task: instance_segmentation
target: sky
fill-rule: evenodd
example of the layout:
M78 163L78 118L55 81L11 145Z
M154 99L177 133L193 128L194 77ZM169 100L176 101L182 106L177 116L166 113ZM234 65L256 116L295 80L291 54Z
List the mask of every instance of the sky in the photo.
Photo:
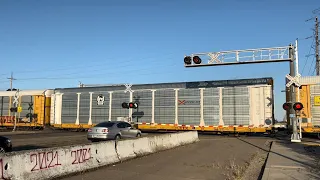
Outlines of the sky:
M67 0L44 1L34 0L23 1L13 0L0 0L0 90L7 90L10 86L9 77L12 71L14 76L13 87L21 89L39 89L73 87L78 86L80 80L84 84L155 83L189 81L221 80L251 78L273 77L275 81L275 115L277 119L282 120L284 115L282 105L285 101L285 95L282 91L285 87L285 75L289 73L289 62L275 63L189 68L184 67L183 59L185 55L202 52L210 52L287 46L298 38L299 42L299 70L302 76L314 75L315 62L313 56L305 57L315 51L311 47L313 40L305 38L313 35L314 21L304 21L313 17L312 11L320 6L318 0L293 1L289 0L226 0L222 1L202 0L160 0L156 1L138 0L107 0Z

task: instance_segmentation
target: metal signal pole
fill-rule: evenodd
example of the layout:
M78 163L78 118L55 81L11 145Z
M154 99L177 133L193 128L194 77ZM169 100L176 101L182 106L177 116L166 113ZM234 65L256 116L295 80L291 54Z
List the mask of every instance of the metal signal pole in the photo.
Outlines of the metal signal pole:
M293 115L295 115L295 110L292 108L290 108L289 113L290 119L292 123L293 133L291 139L292 142L299 142L301 141L298 134L297 123L297 118ZM294 54L295 56L294 48L292 44L290 44L289 53L289 58L291 59L290 64L290 76L295 77L296 73L295 72L295 65L294 63L295 59ZM293 82L290 87L289 100L290 98L289 103L290 101L292 105L296 102L295 91L295 85Z

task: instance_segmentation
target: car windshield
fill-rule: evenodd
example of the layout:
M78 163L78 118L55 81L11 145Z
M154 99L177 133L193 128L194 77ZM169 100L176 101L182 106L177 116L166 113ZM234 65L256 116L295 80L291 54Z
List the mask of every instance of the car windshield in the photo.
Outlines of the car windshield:
M103 122L98 124L94 127L111 127L116 123L112 122Z

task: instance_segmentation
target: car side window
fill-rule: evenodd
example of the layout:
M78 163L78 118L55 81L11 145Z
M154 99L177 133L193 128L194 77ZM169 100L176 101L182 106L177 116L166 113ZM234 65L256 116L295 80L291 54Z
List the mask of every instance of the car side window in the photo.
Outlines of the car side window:
M124 123L126 127L130 128L132 126L128 123Z
M124 123L120 123L116 125L118 126L116 127L121 128L125 128Z

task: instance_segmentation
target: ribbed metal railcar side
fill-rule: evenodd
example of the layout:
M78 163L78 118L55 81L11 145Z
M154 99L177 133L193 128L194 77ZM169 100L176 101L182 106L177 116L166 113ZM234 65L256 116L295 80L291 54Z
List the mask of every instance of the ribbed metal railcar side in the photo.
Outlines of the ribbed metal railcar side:
M17 112L16 115L17 123L17 127L23 127L42 128L46 125L49 125L50 121L50 105L51 95L54 91L49 89L47 90L20 90L18 94L19 97L17 106L21 108L21 112ZM15 117L13 112L10 112L10 108L13 107L14 96L16 95L17 91L0 91L0 116L1 126L11 128L14 126L14 121ZM34 118L30 121L29 117L31 116Z
M125 92L125 86L88 87L82 88L55 89L55 98L54 116L54 126L65 128L88 128L102 121L113 120L123 117L127 117L138 124L140 129L193 130L224 131L235 131L264 132L272 126L273 118L273 82L272 78L262 78L258 79L233 80L223 81L214 81L171 83L134 85L132 87L133 92ZM134 102L139 102L139 109L123 109L120 105L124 102ZM99 97L104 99L102 103L98 103Z
M302 86L300 88L296 88L296 92L299 91L297 94L297 98L296 98L298 101L298 94L300 95L300 102L303 103L304 107L301 112L300 116L301 120L302 133L313 134L318 134L319 139L320 137L320 106L319 102L320 94L320 77L318 76L303 76L305 77L300 77L299 82ZM292 125L292 123L288 121L288 125Z

